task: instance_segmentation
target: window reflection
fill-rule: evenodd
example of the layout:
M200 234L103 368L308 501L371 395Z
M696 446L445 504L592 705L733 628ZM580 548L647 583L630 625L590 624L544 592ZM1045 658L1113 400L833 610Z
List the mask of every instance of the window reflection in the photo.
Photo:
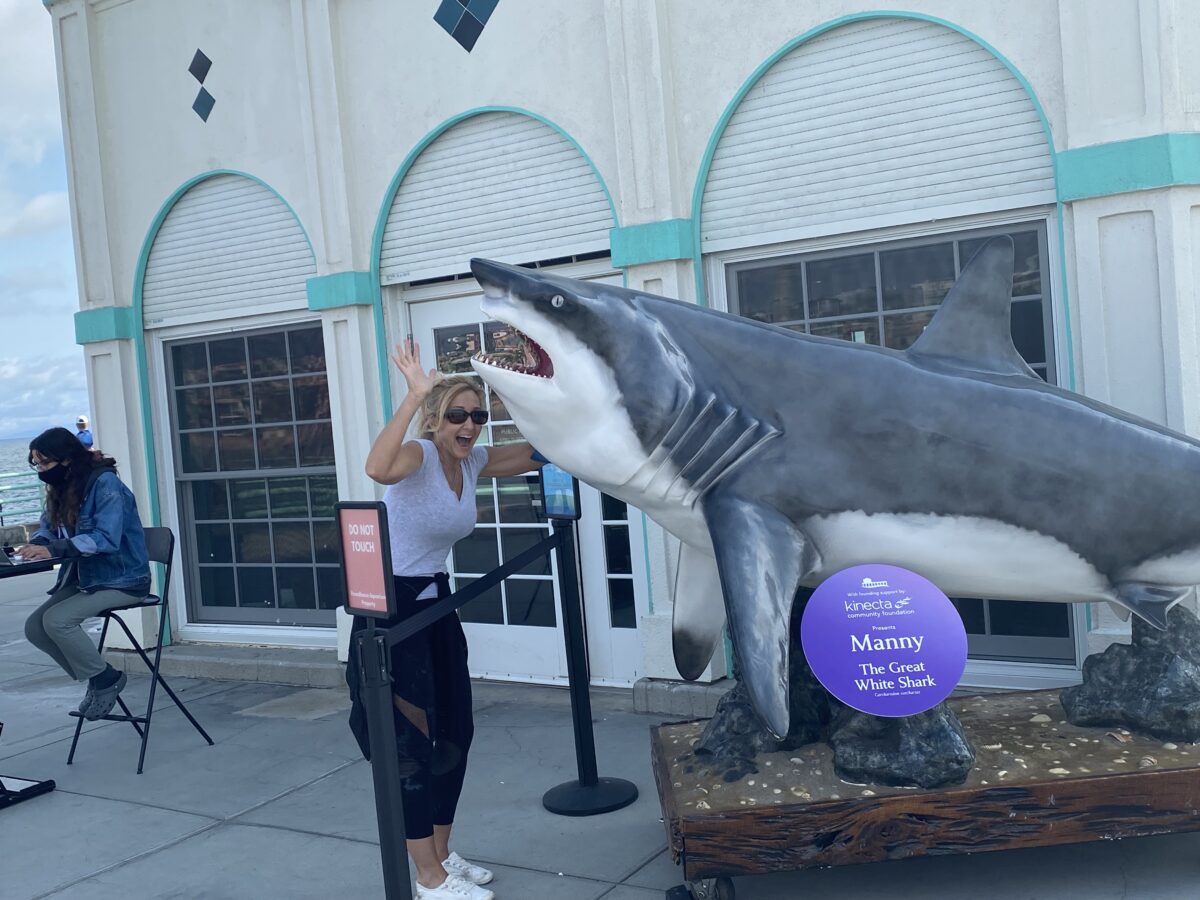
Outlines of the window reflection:
M877 306L874 254L864 254L809 262L806 267L810 318L818 318L846 315L876 310Z
M744 270L737 273L737 288L740 301L739 310L741 315L763 322L778 323L804 319L802 264L791 264Z
M535 580L511 579L504 584L507 601L508 623L512 625L519 625L539 627L555 627L556 621L553 582L549 580Z
M884 317L885 338L884 345L890 348L898 350L904 350L911 346L920 337L924 330L935 314L935 310L928 311L892 314Z
M608 582L610 617L611 626L615 628L636 628L636 615L633 584L631 580L610 578Z
M473 371L469 360L481 349L478 325L471 324L434 329L434 342L436 357L436 366L439 371L445 373L469 373Z
M940 304L955 280L954 248L951 242L883 252L879 254L882 285L882 304L884 309L906 309Z
M879 327L877 318L842 320L830 322L814 322L810 324L810 333L818 336L835 338L855 342L875 345L879 345Z
M503 600L500 586L496 585L462 606L459 610L460 621L467 623L504 625ZM454 583L456 591L461 590L471 584L477 579L470 578L455 578Z

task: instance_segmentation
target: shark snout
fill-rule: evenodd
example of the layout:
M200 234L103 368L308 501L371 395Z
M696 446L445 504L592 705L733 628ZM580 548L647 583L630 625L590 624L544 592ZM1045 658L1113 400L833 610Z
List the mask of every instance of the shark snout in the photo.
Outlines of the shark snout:
M519 281L528 279L528 271L517 267L479 258L473 258L470 262L471 271L482 288L487 299L500 299L511 295L514 287Z

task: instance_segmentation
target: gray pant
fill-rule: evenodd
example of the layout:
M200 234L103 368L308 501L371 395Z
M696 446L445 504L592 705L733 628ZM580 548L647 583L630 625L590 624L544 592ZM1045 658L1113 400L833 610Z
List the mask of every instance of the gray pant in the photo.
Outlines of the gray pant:
M136 598L122 591L108 589L87 593L82 592L74 581L60 589L28 617L25 623L25 636L31 644L51 657L74 680L83 681L105 670L106 665L92 640L80 626L84 620L98 615L103 611L134 602Z

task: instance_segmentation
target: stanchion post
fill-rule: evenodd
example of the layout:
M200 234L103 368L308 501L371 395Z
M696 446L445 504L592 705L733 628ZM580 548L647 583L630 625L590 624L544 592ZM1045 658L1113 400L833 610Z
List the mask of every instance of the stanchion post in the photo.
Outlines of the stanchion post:
M573 723L578 773L578 780L564 783L550 789L543 797L543 806L552 813L570 816L588 816L621 809L635 801L638 795L637 787L631 782L617 778L598 777L590 698L584 627L575 553L574 522L555 518L553 522L554 533L558 540L556 548Z
M579 782L582 786L593 787L598 781L584 630L580 600L574 535L575 523L571 521L553 520L552 527L558 542L555 550L559 574L568 674Z
M389 658L385 633L369 624L358 639L359 645L358 661L361 690L367 716L373 781L386 900L413 900L407 856L397 744L394 726Z

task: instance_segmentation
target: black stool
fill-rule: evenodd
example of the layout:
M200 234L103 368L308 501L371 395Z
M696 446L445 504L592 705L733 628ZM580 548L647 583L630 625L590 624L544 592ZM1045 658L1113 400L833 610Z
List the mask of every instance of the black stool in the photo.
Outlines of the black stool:
M137 773L142 774L157 685L161 684L171 699L210 746L214 742L163 678L159 670L160 659L169 616L167 599L170 585L175 539L170 527L153 527L144 529L149 560L166 566L161 597L153 595L101 613L104 622L98 649L102 652L109 625L113 620L122 628L131 644L147 666L152 676L145 715L134 716L120 695L116 700L124 715L109 714L102 718L109 721L123 721L131 723L141 739ZM160 606L158 637L152 661L117 612L155 606ZM70 715L78 718L67 762L72 763L84 720L81 713L73 710Z

